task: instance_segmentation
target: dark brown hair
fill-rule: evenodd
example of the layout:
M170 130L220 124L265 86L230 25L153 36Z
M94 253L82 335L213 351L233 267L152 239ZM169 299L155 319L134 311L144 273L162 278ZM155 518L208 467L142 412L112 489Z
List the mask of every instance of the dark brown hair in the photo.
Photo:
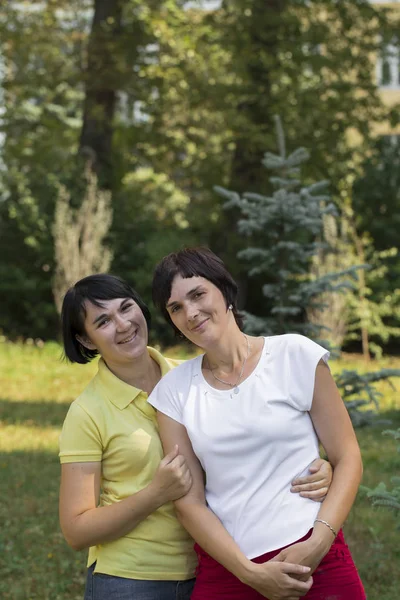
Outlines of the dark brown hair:
M75 337L85 335L84 323L86 315L85 303L88 301L97 306L102 307L102 302L119 298L131 298L138 305L142 312L149 328L151 323L151 315L149 309L136 292L129 284L119 277L108 274L96 274L81 279L67 291L63 301L61 317L63 342L65 356L69 361L84 364L89 362L98 354L97 350L86 349Z
M179 333L179 331L172 322L166 306L171 295L172 284L175 277L180 274L183 278L203 277L215 285L221 292L225 300L227 309L231 304L234 317L239 328L243 330L243 316L238 312L237 305L238 286L226 268L222 260L209 249L204 247L188 248L165 256L156 267L153 278L152 291L154 305L159 308L167 322Z

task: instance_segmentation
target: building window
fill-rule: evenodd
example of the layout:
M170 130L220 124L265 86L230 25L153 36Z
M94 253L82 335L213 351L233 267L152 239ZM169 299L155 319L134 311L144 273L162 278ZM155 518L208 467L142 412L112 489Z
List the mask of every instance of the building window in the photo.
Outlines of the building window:
M400 44L398 38L393 38L388 42L383 42L381 52L377 62L377 80L379 87L386 89L400 89Z

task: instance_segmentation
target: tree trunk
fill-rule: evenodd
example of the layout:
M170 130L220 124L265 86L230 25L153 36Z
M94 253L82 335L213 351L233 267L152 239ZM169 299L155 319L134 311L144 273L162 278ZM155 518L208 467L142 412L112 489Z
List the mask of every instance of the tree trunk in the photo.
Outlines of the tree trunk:
M275 125L273 119L275 111L273 104L272 84L273 74L279 66L279 51L281 43L282 17L287 5L287 0L256 0L250 5L252 12L245 35L239 33L247 47L244 52L246 62L240 66L244 71L245 80L243 94L244 99L237 108L240 126L235 130L236 146L232 163L231 180L231 188L239 192L250 191L262 192L268 177L268 173L261 163L264 153L268 150L274 151L275 139ZM239 53L238 61L244 61ZM242 45L238 39L238 46Z
M235 109L236 113L233 128L235 146L228 188L239 193L248 192L267 193L269 173L261 163L264 153L268 150L274 151L276 144L275 124L273 118L276 111L272 99L272 79L279 65L279 49L281 44L282 16L289 0L254 0L247 5L251 8L251 16L238 16L228 35L233 41L233 64L238 77L243 81L238 92L240 99ZM263 301L258 292L259 282L248 279L247 266L236 260L237 252L243 248L243 242L237 234L237 222L240 215L237 209L222 212L220 223L220 230L224 231L224 235L214 235L211 239L211 244L214 251L222 256L231 267L242 291L242 302L250 312L254 309L256 304Z
M87 51L87 66L85 76L85 96L83 120L79 150L86 163L89 162L99 177L101 187L110 187L112 174L112 149L113 121L116 104L118 87L121 80L121 69L123 62L120 56L120 49L119 40L122 34L122 9L127 0L94 0L94 13Z
M370 362L371 358L369 347L369 333L366 320L364 316L368 309L368 302L365 294L366 284L365 269L360 269L358 273L359 281L358 293L359 295L359 302L361 309L360 327L361 333L362 351L365 362ZM356 231L354 236L358 258L361 264L365 264L365 253L361 239L358 236Z

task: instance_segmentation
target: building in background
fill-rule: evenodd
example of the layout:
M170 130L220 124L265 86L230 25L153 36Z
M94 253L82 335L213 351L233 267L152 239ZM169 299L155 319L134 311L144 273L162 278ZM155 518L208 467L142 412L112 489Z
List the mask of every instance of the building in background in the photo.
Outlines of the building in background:
M399 118L400 116L400 0L393 0L389 2L385 0L370 0L372 4L381 6L389 11L390 20L394 23L393 31L387 32L382 32L382 47L380 55L376 57L375 66L376 81L384 104L390 109L397 106L399 107ZM376 129L377 133L388 137L391 143L400 143L400 125L394 128L387 122L376 125Z

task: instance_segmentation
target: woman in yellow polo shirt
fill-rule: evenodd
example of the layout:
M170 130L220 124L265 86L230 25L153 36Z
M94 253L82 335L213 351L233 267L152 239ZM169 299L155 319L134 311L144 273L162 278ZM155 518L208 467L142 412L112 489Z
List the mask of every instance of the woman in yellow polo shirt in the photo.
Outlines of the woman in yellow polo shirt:
M65 420L60 438L61 483L60 492L60 522L63 533L70 546L77 550L89 548L88 567L85 600L185 600L189 600L193 587L196 556L193 550L193 542L176 518L172 502L186 494L191 486L191 474L177 446L165 458L158 435L155 411L147 402L148 396L164 374L181 362L165 358L156 350L147 346L150 311L132 288L120 278L102 274L87 277L76 283L67 293L63 301L62 321L65 356L72 362L84 364L100 354L98 372L79 397L72 403ZM296 490L317 500L325 494L330 481L330 470L316 465L310 477L297 482Z

